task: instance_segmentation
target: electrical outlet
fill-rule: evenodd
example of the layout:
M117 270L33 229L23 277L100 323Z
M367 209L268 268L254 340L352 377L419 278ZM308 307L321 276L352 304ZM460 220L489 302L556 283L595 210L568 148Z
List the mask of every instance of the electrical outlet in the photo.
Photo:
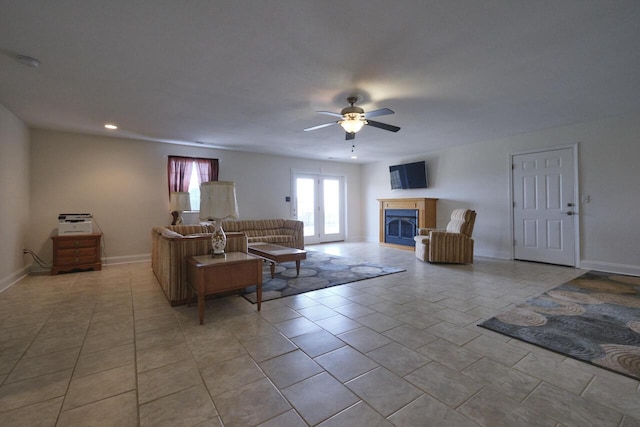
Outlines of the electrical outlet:
M584 203L589 203L590 201L590 196L588 195L583 195L581 200L583 204Z

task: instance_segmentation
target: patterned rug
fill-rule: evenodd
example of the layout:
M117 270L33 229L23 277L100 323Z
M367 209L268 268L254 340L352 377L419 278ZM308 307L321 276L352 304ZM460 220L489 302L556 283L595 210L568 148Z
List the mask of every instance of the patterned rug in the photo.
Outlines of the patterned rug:
M585 274L484 322L480 326L579 360L640 380L640 277L591 271Z
M300 274L296 278L296 269L295 262L287 262L275 265L275 278L271 278L269 264L265 263L263 270L263 286L262 301L270 300L320 289L405 271L403 269L387 267L355 259L342 257L321 252L307 250L307 259L301 261ZM246 287L243 296L252 303L256 303L256 286Z

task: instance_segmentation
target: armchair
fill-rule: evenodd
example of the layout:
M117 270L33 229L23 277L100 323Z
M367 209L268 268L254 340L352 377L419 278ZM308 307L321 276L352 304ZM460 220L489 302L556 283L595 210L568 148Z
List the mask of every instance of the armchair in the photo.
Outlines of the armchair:
M428 228L418 229L418 235L414 236L415 246L415 256L422 261L434 263L473 263L473 252L474 242L471 238L476 216L476 212L468 209L457 209L452 212L450 221L445 230L427 229Z

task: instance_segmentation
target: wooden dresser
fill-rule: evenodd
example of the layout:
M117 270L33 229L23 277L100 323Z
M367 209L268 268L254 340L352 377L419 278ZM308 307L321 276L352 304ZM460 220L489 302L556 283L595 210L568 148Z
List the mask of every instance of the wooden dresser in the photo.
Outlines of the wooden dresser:
M53 246L53 265L51 269L51 274L55 275L62 272L67 272L87 270L101 270L101 255L100 244L102 233L95 233L93 234L62 236L52 236Z

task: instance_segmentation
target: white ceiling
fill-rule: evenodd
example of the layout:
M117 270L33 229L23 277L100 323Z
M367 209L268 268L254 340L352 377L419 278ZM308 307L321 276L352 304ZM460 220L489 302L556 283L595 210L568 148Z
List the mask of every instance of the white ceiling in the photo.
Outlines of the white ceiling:
M338 125L306 133L302 129L333 120L315 110L341 111L348 95L357 94L365 110L389 107L397 114L375 118L402 128L397 134L366 126L357 136L355 151L361 162L401 157L455 145L474 143L547 128L640 111L640 0L436 0L320 0L217 0L0 0L0 102L32 127L108 135L102 124L113 121L121 127L111 135L171 142L203 142L219 148L349 161L351 146ZM40 68L29 68L15 61L16 53L40 59Z

